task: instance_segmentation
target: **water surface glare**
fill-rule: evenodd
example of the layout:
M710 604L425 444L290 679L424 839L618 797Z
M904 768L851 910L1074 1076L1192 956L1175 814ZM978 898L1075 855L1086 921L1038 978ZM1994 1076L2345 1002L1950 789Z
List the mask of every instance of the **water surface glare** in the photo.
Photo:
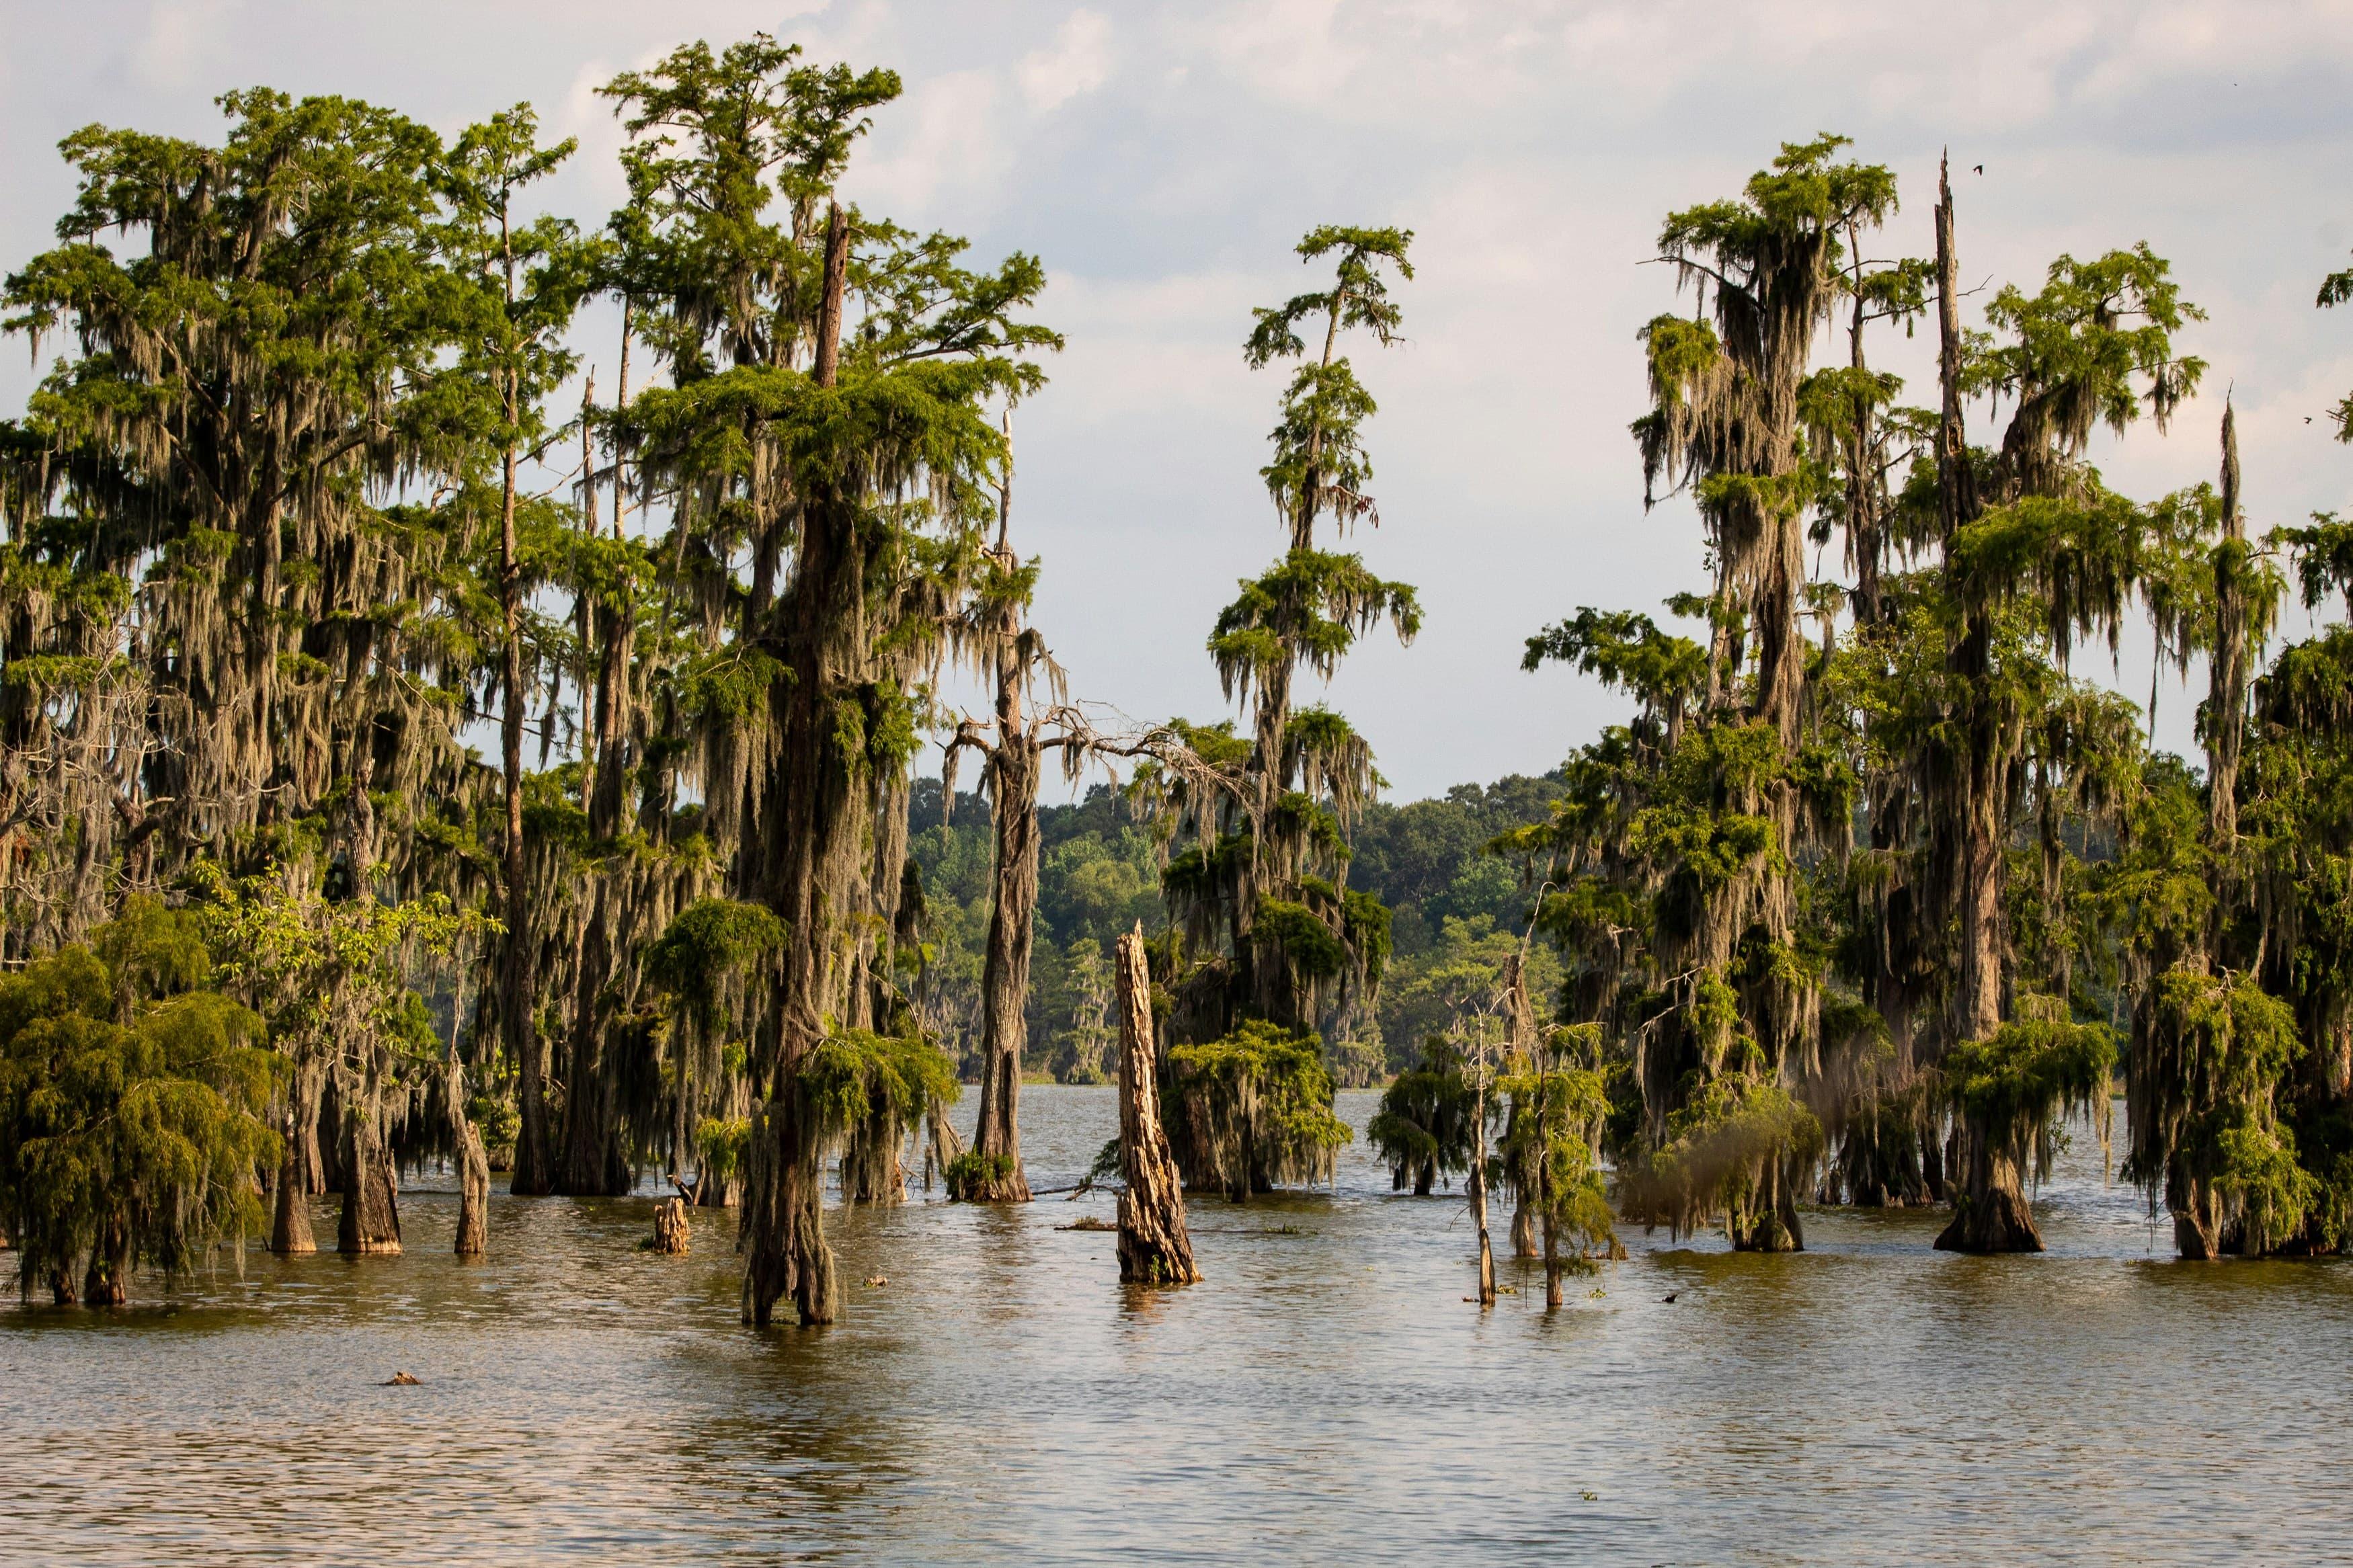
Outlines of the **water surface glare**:
M1569 1308L1546 1318L1540 1271L1504 1262L1514 1294L1485 1316L1469 1303L1476 1244L1460 1195L1398 1198L1360 1142L1372 1095L1341 1096L1360 1141L1345 1154L1336 1190L1233 1205L1197 1194L1191 1218L1206 1283L1176 1294L1123 1291L1109 1235L1056 1228L1113 1209L1100 1194L996 1211L932 1203L827 1215L845 1287L842 1321L824 1331L741 1328L732 1216L698 1213L690 1258L641 1254L653 1200L492 1199L490 1259L451 1258L454 1194L403 1193L403 1257L248 1260L126 1312L0 1306L0 1559L89 1563L356 1561L507 1563L591 1554L605 1563L776 1561L1527 1562L1743 1563L2332 1561L2347 1554L2345 1379L2353 1341L2353 1275L2342 1261L2180 1265L2130 1190L2102 1184L2098 1145L2082 1134L2039 1205L2050 1254L1980 1260L1933 1253L1936 1214L1809 1214L1806 1254L1766 1258L1631 1232L1632 1258L1572 1286ZM1026 1089L1022 1135L1033 1185L1068 1184L1117 1124L1108 1089Z

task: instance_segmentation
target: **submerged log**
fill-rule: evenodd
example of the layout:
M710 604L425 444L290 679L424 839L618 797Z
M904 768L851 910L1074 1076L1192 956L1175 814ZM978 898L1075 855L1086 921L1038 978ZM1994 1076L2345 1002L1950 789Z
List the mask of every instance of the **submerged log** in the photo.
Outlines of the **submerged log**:
M1117 942L1117 1005L1120 1020L1121 1164L1125 1186L1117 1205L1119 1236L1116 1247L1123 1282L1154 1285L1183 1285L1200 1279L1189 1241L1180 1178L1159 1115L1154 1031L1144 940L1140 925Z
M674 1197L657 1202L654 1213L654 1233L647 1250L670 1255L683 1255L689 1253L691 1237L687 1203L683 1198Z

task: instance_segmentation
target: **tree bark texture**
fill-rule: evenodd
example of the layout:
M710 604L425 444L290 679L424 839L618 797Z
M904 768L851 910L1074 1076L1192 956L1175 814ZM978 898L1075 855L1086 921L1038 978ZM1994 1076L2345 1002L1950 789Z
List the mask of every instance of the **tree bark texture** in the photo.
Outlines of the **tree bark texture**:
M690 1251L691 1238L687 1204L681 1196L658 1201L654 1214L654 1235L649 1250L669 1255L685 1255Z
M1960 882L1956 1038L1985 1039L1999 1027L2001 963L1999 944L2000 861L1999 720L1989 690L1992 626L1981 609L1968 614L1949 659L1964 695L1964 755L1955 760L1961 796L1962 838L1958 854ZM1953 205L1948 174L1940 171L1940 198L1936 214L1941 409L1936 451L1940 525L1947 552L1956 532L1977 518L1978 507L1958 382L1962 361Z
M1123 1283L1180 1286L1200 1279L1187 1232L1181 1182L1159 1114L1155 1035L1144 940L1140 926L1116 943L1117 996L1122 1044L1120 1070L1122 1166L1124 1189L1119 1196L1117 1252Z
M1032 1198L1020 1159L1018 1110L1039 873L1038 793L1041 753L1020 712L1019 656L1010 648L1000 654L997 740L988 757L995 824L995 893L983 980L983 1070L974 1151L985 1164L954 1195L971 1202L1028 1202Z
M453 1247L459 1257L480 1257L486 1251L489 1163L480 1135L466 1114L463 1072L454 1055L454 1047L446 1068L446 1095L449 1107L459 1186L459 1211Z
M2221 504L2225 545L2215 553L2216 597L2216 644L2210 664L2209 740L2210 841L2218 851L2230 851L2237 838L2236 787L2244 731L2248 678L2248 631L2243 577L2247 563L2243 552L2244 524L2239 513L2240 468L2233 411L2227 403L2221 425Z
M804 1060L839 1009L840 924L851 911L864 858L867 759L858 738L845 736L839 712L861 700L869 659L860 613L869 547L860 498L826 485L803 498L798 555L790 591L778 607L777 654L790 675L770 693L778 712L776 763L763 809L761 882L786 931L773 1045L762 1053L769 1099L753 1115L744 1231L746 1254L742 1315L753 1325L766 1326L777 1300L787 1296L804 1326L830 1322L839 1310L835 1259L822 1232L822 1131L804 1116L794 1080ZM849 236L847 216L838 205L829 213L814 380L825 389L836 383Z
M108 1215L93 1243L83 1288L84 1303L90 1306L119 1306L127 1303L131 1258L131 1232L124 1217L119 1213Z
M338 1252L344 1255L397 1255L402 1249L396 1203L396 1186L390 1151L382 1141L373 1108L357 1108L346 1113L343 1205L339 1226Z
M322 1189L317 1131L323 1069L314 1063L297 1065L288 1092L283 1153L279 1173L269 1250L282 1255L311 1254L317 1250L309 1201L311 1194Z
M551 1191L554 1162L544 1090L547 1068L535 1021L534 940L525 884L522 826L522 745L525 702L521 659L521 581L516 536L517 454L511 442L503 460L500 575L503 638L501 656L502 689L501 751L505 833L502 854L506 931L500 973L500 1014L503 1047L517 1068L519 1125L511 1189L515 1194L541 1194ZM508 418L515 419L515 394L511 374L507 400Z
M583 939L575 1003L566 1100L564 1156L553 1190L571 1195L625 1196L634 1186L634 1174L620 1136L614 1045L611 1036L612 907L617 896L612 875L599 877L592 900L591 916Z
M1783 1158L1778 1153L1767 1158L1766 1168L1767 1190L1757 1214L1746 1228L1736 1231L1731 1238L1735 1251L1788 1252L1804 1250L1801 1223L1795 1205L1794 1184L1787 1178Z
M1514 1206L1510 1226L1510 1239L1514 1258L1532 1259L1540 1256L1534 1205L1541 1174L1533 1150L1535 1140L1517 1138L1515 1124L1522 1111L1515 1100L1506 1123L1506 1146L1524 1151L1506 1173L1514 1194ZM1503 975L1503 1003L1501 1010L1505 1028L1504 1051L1514 1071L1525 1070L1533 1059L1536 1026L1532 1003L1528 994L1522 955L1515 951L1505 959Z
M1956 1196L1956 1215L1934 1243L1936 1249L1983 1254L2043 1251L2044 1247L2024 1192L2022 1152L1983 1136L1978 1129L1962 1128L1962 1189Z

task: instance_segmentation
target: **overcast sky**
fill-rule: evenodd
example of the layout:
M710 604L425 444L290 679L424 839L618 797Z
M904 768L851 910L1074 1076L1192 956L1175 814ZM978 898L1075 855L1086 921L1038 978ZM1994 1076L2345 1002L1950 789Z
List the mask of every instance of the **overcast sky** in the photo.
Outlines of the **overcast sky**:
M214 94L243 84L364 96L449 132L522 99L583 147L551 201L593 226L620 199L615 123L594 86L698 36L718 45L765 28L828 59L898 68L907 94L881 113L846 186L868 210L970 236L981 258L1030 250L1052 278L1039 314L1069 335L1048 389L1018 416L1017 543L1045 557L1038 617L1080 692L1143 718L1223 711L1202 639L1237 579L1267 564L1282 538L1258 477L1279 379L1241 363L1249 310L1311 284L1290 247L1316 223L1397 224L1417 232L1403 347L1353 354L1382 408L1368 432L1384 526L1356 539L1376 571L1420 584L1426 627L1409 650L1376 640L1349 662L1330 694L1369 736L1399 799L1554 764L1620 707L1568 672L1518 673L1522 639L1582 604L1644 608L1700 579L1697 524L1682 504L1644 515L1628 423L1642 405L1637 327L1676 302L1663 268L1641 267L1666 210L1730 194L1785 141L1835 130L1898 172L1905 202L1882 252L1927 253L1936 155L1952 148L1965 279L2035 283L2052 257L2149 241L2211 316L2184 345L2211 362L2207 391L2163 437L2145 426L2097 454L2110 482L2143 498L2213 475L2221 391L2234 383L2255 530L2337 505L2353 464L2320 416L2353 385L2353 311L2316 312L2314 289L2353 244L2346 182L2353 135L2353 5L1768 3L1245 0L1240 4L808 4L280 0L0 0L0 263L13 268L47 243L72 187L53 144L90 121L215 138ZM2173 686L2160 701L2159 741L2186 748L2191 699ZM19 408L31 372L17 348L0 355L0 414ZM1933 402L1925 342L1881 351ZM2147 639L2127 636L2120 683L2147 700ZM611 386L613 342L582 340Z

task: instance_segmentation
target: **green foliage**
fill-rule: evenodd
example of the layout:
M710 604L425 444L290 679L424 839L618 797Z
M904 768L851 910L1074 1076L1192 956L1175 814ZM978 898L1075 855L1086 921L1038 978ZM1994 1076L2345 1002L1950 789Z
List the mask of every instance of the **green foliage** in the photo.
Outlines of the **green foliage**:
M680 913L647 950L645 963L647 978L699 1016L706 1016L717 1004L723 983L779 949L784 938L784 922L764 906L722 898L704 898Z
M1704 693L1706 675L1706 650L1688 639L1660 631L1649 616L1631 612L1602 612L1582 606L1573 617L1528 638L1522 668L1533 671L1547 659L1569 663L1581 673L1598 678L1604 687L1627 691L1652 712L1678 717Z
M840 1136L861 1125L896 1138L916 1127L931 1102L955 1100L960 1092L950 1062L923 1038L884 1036L868 1030L853 1029L830 1034L812 1047L799 1063L793 1088L807 1123L828 1136Z
M1190 1185L1217 1185L1238 1198L1279 1184L1319 1179L1330 1172L1332 1152L1353 1138L1352 1131L1331 1110L1335 1087L1317 1036L1310 1031L1289 1031L1263 1020L1243 1019L1231 1034L1213 1041L1176 1045L1168 1053L1169 1101L1189 1107L1183 1125L1172 1129L1172 1143Z
M751 1126L749 1118L704 1118L696 1129L696 1146L700 1152L704 1172L723 1183L731 1181L743 1173L745 1151L750 1141Z
M1495 1159L1495 1173L1549 1231L1556 1244L1567 1243L1572 1268L1588 1268L1586 1254L1615 1243L1614 1219L1596 1152L1609 1105L1604 1075L1587 1064L1598 1032L1588 1026L1552 1031L1535 1053L1495 1085L1511 1102L1505 1133Z
M1245 345L1245 358L1253 369L1307 353L1297 329L1312 318L1322 317L1325 331L1321 360L1302 364L1285 392L1272 441L1277 452L1261 474L1279 510L1303 536L1318 512L1330 511L1344 527L1362 518L1377 521L1376 508L1362 488L1372 472L1359 435L1362 423L1375 412L1375 404L1345 357L1334 358L1333 344L1341 331L1368 330L1384 347L1395 341L1402 314L1390 300L1379 268L1385 262L1409 281L1414 274L1407 255L1411 231L1325 226L1310 232L1296 247L1303 262L1335 255L1332 289L1295 296L1279 307L1254 310L1255 325Z
M91 947L67 947L0 981L0 1209L16 1241L23 1290L65 1277L87 1255L94 1276L127 1285L129 1269L146 1263L171 1276L185 1273L218 1241L241 1242L265 1224L255 1172L277 1161L280 1139L266 1122L280 1064L261 1044L261 1019L210 986L198 920L148 900L132 900L121 920L97 930Z
M2105 1024L2072 1022L2062 1016L2030 1016L2008 1022L1988 1039L1960 1042L1947 1050L1942 1065L1944 1096L1982 1135L2008 1148L2032 1149L2037 1175L2047 1173L2054 1146L2055 1122L2069 1110L2105 1110L2116 1057L2115 1033Z
M1419 1064L1394 1078L1367 1127L1367 1141L1391 1167L1393 1189L1402 1191L1410 1184L1418 1194L1427 1194L1440 1174L1468 1171L1474 1154L1479 1097L1459 1047L1440 1036L1431 1036L1424 1041Z
M967 1150L948 1162L944 1176L950 1195L992 1191L1011 1178L1015 1164L1013 1156L1002 1153L991 1154Z

